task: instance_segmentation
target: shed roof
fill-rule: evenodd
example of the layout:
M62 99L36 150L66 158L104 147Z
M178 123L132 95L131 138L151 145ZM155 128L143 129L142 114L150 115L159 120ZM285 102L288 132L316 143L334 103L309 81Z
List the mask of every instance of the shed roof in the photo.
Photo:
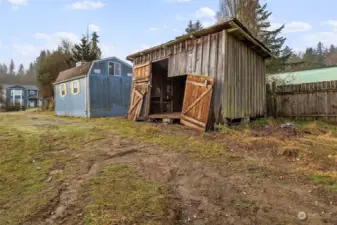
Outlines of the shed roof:
M326 81L337 80L337 67L332 67L328 68L318 69L299 71L278 74L274 74L269 76L269 81L280 80L283 82L281 83L291 84L312 83Z
M87 62L77 67L74 67L70 69L60 72L55 82L56 83L58 83L76 78L77 77L83 76L88 74L89 71L93 62Z
M190 39L197 38L204 36L224 30L228 30L231 34L239 39L252 45L253 47L262 57L267 58L272 57L271 51L259 40L252 35L249 31L237 18L231 18L227 20L206 28L205 29L188 34L182 36L176 37L176 39L154 47L132 54L127 57L128 60L133 61L137 57L164 47L170 46Z

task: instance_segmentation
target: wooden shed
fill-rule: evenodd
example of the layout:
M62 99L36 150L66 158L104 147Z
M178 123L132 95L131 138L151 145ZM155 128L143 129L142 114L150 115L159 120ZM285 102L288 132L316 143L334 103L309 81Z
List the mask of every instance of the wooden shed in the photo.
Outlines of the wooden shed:
M134 74L130 108L128 118L135 120L143 120L151 118L173 118L180 119L181 123L204 131L210 125L227 123L234 120L261 117L265 115L265 59L271 57L271 51L250 33L237 19L233 18L202 30L182 36L163 44L128 56L127 59L134 63Z

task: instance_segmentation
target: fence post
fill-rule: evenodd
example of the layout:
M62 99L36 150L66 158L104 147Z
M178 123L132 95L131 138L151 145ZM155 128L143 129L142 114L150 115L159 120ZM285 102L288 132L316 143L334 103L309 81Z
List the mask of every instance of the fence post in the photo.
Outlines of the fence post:
M277 116L277 109L276 96L277 98L276 93L276 84L274 81L272 84L272 92L271 96L272 96L271 100L272 102L272 116L276 118Z

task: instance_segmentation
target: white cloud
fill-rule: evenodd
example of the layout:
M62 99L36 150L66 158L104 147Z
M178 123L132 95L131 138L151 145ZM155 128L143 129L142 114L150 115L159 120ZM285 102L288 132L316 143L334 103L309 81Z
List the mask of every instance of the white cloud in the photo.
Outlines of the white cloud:
M27 0L8 0L8 4L9 3L13 5L26 5L27 4Z
M36 33L34 36L35 38L40 39L44 39L56 43L54 44L58 44L59 43L61 39L66 39L74 43L77 42L79 42L79 37L73 33L67 32L57 32L52 34L40 33Z
M41 50L44 49L51 49L49 50L55 49L57 48L61 41L63 39L67 40L74 44L78 43L80 40L80 38L76 35L72 33L68 32L56 32L51 34L41 33L36 33L34 36L35 38L40 40L38 48Z
M21 6L27 5L28 4L27 0L8 0L8 3L12 5L12 9L15 10L16 10Z
M286 23L285 26L284 31L282 32L286 33L303 32L310 30L312 27L309 23L303 22L289 22L291 23Z
M157 31L158 29L154 27L152 27L148 29L150 30L148 31Z
M315 46L320 41L325 45L327 45L336 44L337 36L337 32L318 32L310 34L304 36L303 39L308 46Z
M206 7L203 7L199 9L196 12L196 17L200 19L201 18L214 18L216 14L216 12L210 8Z
M337 20L329 20L327 21L326 21L322 23L321 24L321 25L325 25L326 24L332 26L334 32L337 32Z
M67 5L67 8L75 10L82 10L97 9L101 8L105 6L105 4L100 1L95 1L85 0L83 1L79 1L69 5Z
M168 2L173 3L179 3L190 2L193 0L167 0Z
M204 27L208 27L214 25L216 23L216 19L214 17L207 20L203 21L201 21L201 22L203 26Z
M286 34L289 33L293 33L304 32L309 30L313 27L308 23L304 22L298 22L296 21L292 22L284 23L285 27L282 32L282 33ZM269 30L274 30L279 28L284 24L276 22L272 22L270 27Z
M93 24L89 24L88 28L90 32L99 32L100 31L100 27L97 25Z

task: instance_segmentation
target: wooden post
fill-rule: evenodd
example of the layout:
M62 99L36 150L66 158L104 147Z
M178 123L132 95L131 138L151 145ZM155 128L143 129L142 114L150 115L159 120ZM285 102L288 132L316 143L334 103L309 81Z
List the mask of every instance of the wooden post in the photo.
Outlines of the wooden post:
M277 102L276 100L277 96L276 89L276 84L274 81L272 84L272 94L271 92L272 99L271 97L272 103L272 116L276 118L277 116L277 104L276 106Z
M266 98L265 113L265 117L268 117L271 113L271 94L270 85L268 82L266 85Z

